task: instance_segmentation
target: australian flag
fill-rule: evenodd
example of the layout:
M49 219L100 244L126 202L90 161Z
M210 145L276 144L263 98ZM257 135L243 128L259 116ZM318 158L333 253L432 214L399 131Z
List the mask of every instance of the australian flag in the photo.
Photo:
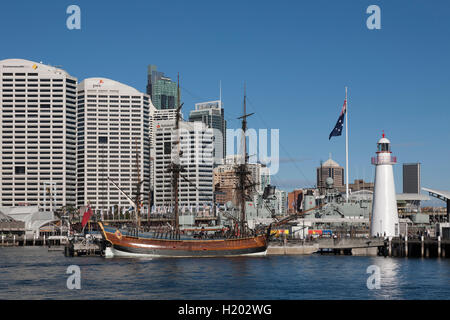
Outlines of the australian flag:
M334 128L330 134L329 136L329 140L330 140L332 136L340 136L342 133L343 126L344 122L344 118L346 111L346 100L344 100L344 104L343 105L342 110L339 117L337 122Z

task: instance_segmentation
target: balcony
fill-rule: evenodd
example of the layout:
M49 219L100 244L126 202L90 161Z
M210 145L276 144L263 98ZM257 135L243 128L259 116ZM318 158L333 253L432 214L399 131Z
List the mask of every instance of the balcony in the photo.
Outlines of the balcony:
M381 156L376 157L372 157L371 160L372 165L392 164L396 164L397 162L397 157L395 156L390 156L390 154L389 153L389 157L379 157Z

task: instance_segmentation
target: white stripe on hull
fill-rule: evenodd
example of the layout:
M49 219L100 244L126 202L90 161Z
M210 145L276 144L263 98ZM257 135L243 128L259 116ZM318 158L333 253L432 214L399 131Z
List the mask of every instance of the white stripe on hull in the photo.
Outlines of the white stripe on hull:
M163 255L151 254L133 253L122 251L108 246L105 250L105 258L119 257L136 258L150 258L167 257L176 258L199 257L225 257L248 256L265 256L267 252L267 248L265 251L261 252L243 254L229 255L215 255L201 256L191 255L183 256Z

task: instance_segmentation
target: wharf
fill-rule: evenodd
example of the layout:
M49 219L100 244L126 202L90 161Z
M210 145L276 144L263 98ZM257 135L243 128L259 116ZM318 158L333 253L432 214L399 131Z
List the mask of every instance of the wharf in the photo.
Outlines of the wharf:
M450 239L441 239L440 237L430 238L401 238L397 237L390 240L381 238L344 238L340 239L322 238L307 241L295 239L296 240L283 239L270 242L267 252L268 255L311 254L315 253L341 255L368 256L412 257L439 258L445 258L450 256Z
M319 238L321 239L307 240L297 240L299 239L292 240L284 239L277 241L270 241L267 253L268 255L293 254L308 254L319 253L324 254L328 253L350 255L378 255L378 248L385 246L385 240L378 238L345 238L341 239L325 238Z
M421 235L421 237L411 238L405 237L399 238L395 238L385 241L384 254L385 256L400 257L445 258L450 256L450 239L443 239L440 237L427 238Z
M64 239L58 238L60 237L55 238L43 236L39 237L31 238L23 236L16 236L18 235L10 236L5 236L1 236L0 247L19 246L57 246L64 245Z

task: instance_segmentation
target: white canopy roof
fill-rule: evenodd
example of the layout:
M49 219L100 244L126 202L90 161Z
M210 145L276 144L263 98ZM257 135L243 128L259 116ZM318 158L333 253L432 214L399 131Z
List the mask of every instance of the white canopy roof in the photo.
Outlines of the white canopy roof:
M430 193L430 195L434 196L443 200L445 199L446 200L450 199L450 191L446 191L433 189L425 188L424 187L421 189Z
M406 201L428 201L432 199L429 196L421 194L411 193L400 193L402 194L397 194L396 197L397 201L401 200Z

